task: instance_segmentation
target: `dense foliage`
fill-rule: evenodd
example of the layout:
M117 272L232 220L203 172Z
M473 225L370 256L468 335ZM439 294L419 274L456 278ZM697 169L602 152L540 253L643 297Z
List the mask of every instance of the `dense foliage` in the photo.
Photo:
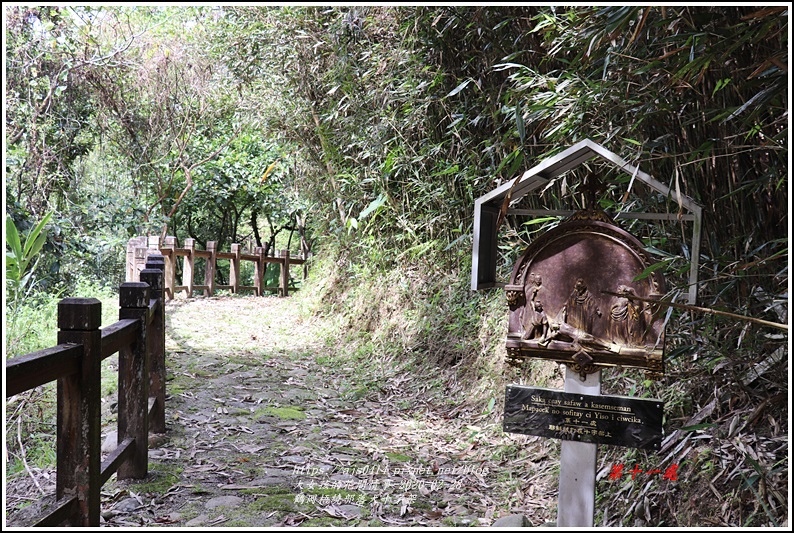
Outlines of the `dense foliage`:
M370 286L399 281L417 289L421 302L402 301L420 325L422 340L404 347L407 353L438 365L473 363L499 347L498 339L480 342L471 313L487 313L497 295L468 294L473 200L549 156L588 137L704 206L704 233L700 261L700 304L779 322L788 322L788 8L784 6L585 6L458 6L350 7L6 7L6 210L23 235L50 211L53 216L38 273L42 289L68 286L83 273L117 283L125 240L137 234L167 234L226 243L246 239L274 245L277 234L305 219L318 249L337 258L338 274L325 295L329 311ZM788 464L779 436L787 434L785 401L787 362L776 356L788 337L739 322L676 312L670 321L669 379L642 389L669 402L668 424L735 440L737 426L753 437L752 452L737 454L748 476L703 474L701 465L728 461L694 446L690 459L689 506L684 511L668 496L647 487L622 487L629 501L607 519L625 523L774 525L781 521L788 496L780 482ZM647 193L610 168L589 163L554 180L542 194L525 197L518 207L581 208L583 183L594 175L603 181L598 205L612 211L678 211L676 200ZM689 229L683 224L637 224L631 228L659 258L674 289L683 290L690 257ZM503 277L532 235L559 220L509 217L499 236ZM388 327L389 313L377 305L363 308L353 322L371 332ZM759 363L777 365L759 381L747 381L750 368ZM695 503L714 488L725 497L713 508Z

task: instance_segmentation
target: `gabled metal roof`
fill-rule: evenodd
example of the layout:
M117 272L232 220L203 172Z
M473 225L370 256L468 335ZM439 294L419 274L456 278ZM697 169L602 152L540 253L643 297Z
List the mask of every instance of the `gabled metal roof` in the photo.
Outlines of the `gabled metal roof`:
M553 156L545 159L516 179L503 184L475 200L471 289L475 290L504 285L496 282L497 236L499 213L505 198L509 193L511 204L533 191L545 186L549 181L595 157L600 158L631 176L631 182L638 181L674 200L689 213L681 216L674 213L619 213L616 218L656 220L687 220L693 222L693 234L691 246L691 262L688 298L690 304L695 303L697 294L697 276L702 220L702 207L689 197L681 193L674 192L667 186L592 140L586 139ZM534 215L539 214L566 216L574 211L526 210L508 209L508 214Z

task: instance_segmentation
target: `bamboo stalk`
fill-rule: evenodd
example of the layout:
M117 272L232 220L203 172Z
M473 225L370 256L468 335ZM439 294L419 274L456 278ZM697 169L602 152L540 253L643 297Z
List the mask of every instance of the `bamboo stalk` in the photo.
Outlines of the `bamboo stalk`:
M669 307L706 313L734 318L768 326L788 331L789 327L788 325L755 318L702 307L685 304L676 303L648 298L641 297L629 294L623 294L602 290L601 292L604 294L635 300L657 304Z

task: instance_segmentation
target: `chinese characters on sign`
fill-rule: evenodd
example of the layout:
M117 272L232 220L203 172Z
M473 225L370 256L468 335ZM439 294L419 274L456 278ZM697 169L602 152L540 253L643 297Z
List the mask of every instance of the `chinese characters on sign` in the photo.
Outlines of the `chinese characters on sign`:
M636 479L638 475L643 474L650 476L661 474L662 470L658 468L654 468L644 472L636 463L632 469L633 470L628 471L632 480ZM677 472L678 468L678 464L672 464L663 471L662 479L672 481L678 481L678 476ZM614 481L621 479L624 474L624 464L616 464L611 467L608 477L609 480Z

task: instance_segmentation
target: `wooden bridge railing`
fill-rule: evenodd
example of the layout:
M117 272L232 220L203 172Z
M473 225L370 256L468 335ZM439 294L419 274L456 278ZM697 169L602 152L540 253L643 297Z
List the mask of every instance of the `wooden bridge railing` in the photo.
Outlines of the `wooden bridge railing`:
M175 236L167 236L161 244L159 236L134 238L129 241L127 253L127 281L136 280L137 264L146 260L148 254L159 252L164 258L164 281L166 296L171 300L178 291L185 291L188 297L192 297L195 291L202 291L205 296L212 296L216 290L230 289L235 294L243 290L251 290L259 297L269 288L264 286L265 269L268 263L276 263L280 265L280 271L278 291L279 296L289 296L289 265L305 264L309 254L308 250L303 250L300 257L291 257L288 249L265 255L265 247L256 247L252 253L243 253L240 244L232 244L230 252L218 251L216 241L208 241L206 250L196 250L195 239L186 238L183 247L178 247ZM229 283L224 285L215 283L218 260L229 259ZM249 261L254 264L253 285L242 285L241 272L241 261ZM199 285L194 282L194 275L197 259L205 260L204 283ZM177 260L182 257L182 268L181 285L176 284ZM303 277L306 278L307 272L304 265Z
M57 379L56 491L54 503L45 504L34 526L56 526L61 525L95 527L100 525L100 489L114 472L119 479L144 478L148 471L148 433L165 433L165 322L163 290L163 257L150 256L145 268L140 271L140 282L123 282L119 292L119 321L101 330L101 303L95 298L64 298L58 305L58 346L12 358L6 361L6 399ZM101 361L118 352L118 446L101 462Z

